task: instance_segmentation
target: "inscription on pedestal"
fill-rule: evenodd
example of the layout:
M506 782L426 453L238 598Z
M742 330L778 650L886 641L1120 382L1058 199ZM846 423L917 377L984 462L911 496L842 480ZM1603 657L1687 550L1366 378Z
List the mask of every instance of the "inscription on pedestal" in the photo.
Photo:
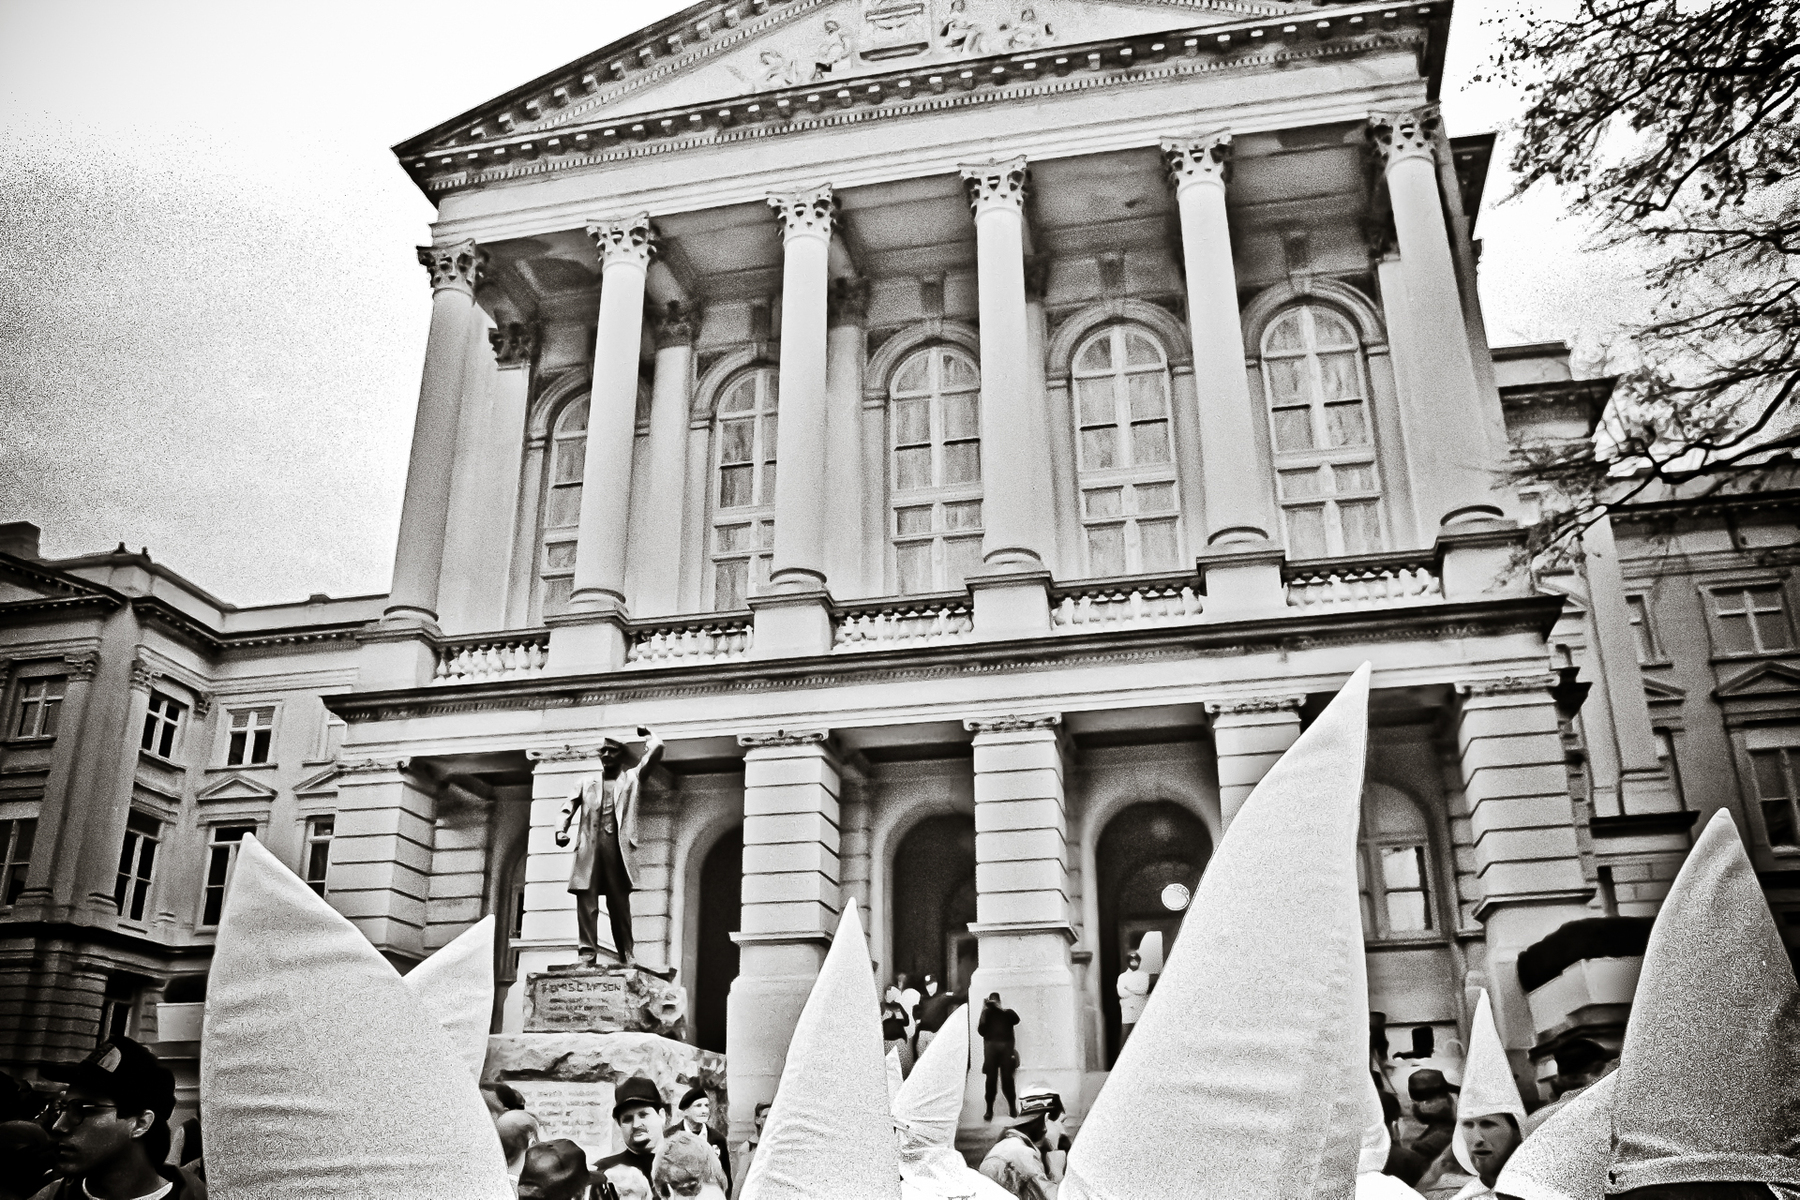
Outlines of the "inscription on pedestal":
M652 975L627 968L566 968L527 975L525 1031L555 1033L578 1032L648 1032L679 1038L685 1033L685 990Z
M615 1126L612 1119L614 1084L606 1082L594 1082L519 1080L510 1084L525 1098L527 1110L538 1118L544 1141L565 1138L575 1142L593 1159L615 1152Z

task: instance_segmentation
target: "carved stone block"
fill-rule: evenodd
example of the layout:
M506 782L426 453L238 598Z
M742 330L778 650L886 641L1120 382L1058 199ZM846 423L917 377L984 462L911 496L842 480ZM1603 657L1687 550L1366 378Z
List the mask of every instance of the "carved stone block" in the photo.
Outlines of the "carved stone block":
M527 975L525 1030L529 1032L646 1032L679 1039L685 1036L686 990L647 973L630 968L601 966L592 968L572 967Z

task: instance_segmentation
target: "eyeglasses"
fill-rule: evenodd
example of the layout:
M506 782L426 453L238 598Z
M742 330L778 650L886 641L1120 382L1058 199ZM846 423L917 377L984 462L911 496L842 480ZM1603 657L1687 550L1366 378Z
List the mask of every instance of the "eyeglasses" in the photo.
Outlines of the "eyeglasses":
M71 1101L58 1101L50 1104L45 1111L52 1128L62 1126L66 1117L74 1117L71 1128L78 1127L97 1112L108 1111L116 1111L116 1105L112 1104Z

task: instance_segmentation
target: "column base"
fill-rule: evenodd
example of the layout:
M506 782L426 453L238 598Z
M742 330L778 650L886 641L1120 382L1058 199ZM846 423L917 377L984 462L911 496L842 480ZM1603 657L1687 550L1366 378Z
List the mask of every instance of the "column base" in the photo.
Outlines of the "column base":
M792 1035L828 951L831 937L822 931L790 934L732 934L740 949L740 972L731 985L727 1002L727 1091L729 1099L729 1138L734 1141L749 1137L757 1104L774 1100Z
M1438 564L1444 598L1449 601L1522 597L1530 593L1529 571L1524 552L1528 534L1514 522L1496 519L1473 521L1441 530L1436 541Z
M1049 593L1050 573L1046 568L1024 570L987 570L967 577L966 583L973 596L973 633L978 640L993 640L1045 636L1051 632Z
M619 609L567 613L545 619L552 631L545 670L548 675L574 675L615 671L624 667L628 642L625 612Z
M1265 543L1261 546L1238 544L1208 550L1197 557L1196 568L1200 572L1204 596L1203 617L1208 619L1233 620L1286 615L1288 607L1281 571L1287 557L1283 548Z
M826 655L832 648L831 599L827 590L821 585L810 588L791 590L750 597L748 603L752 611L754 628L751 658L765 659Z
M1066 922L1046 923L973 923L968 928L979 938L979 962L968 987L971 1030L976 1027L988 994L999 992L1002 1006L1016 1011L1021 1019L1015 1032L1020 1064L1014 1075L1018 1091L1053 1090L1075 1116L1081 1115L1084 1049L1080 1004L1070 952L1075 932ZM980 1124L985 1108L985 1078L973 1063L960 1122L964 1127ZM996 1121L1003 1121L1004 1097L996 1094Z
M359 631L356 635L359 645L357 690L373 691L410 689L425 686L433 679L437 661L434 641L442 635L435 623L395 614Z

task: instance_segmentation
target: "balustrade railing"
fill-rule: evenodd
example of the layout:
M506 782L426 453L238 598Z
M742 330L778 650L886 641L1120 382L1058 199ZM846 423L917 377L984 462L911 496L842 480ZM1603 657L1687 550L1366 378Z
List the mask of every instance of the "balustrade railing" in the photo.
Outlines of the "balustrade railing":
M966 594L961 594L841 603L833 608L833 653L892 649L954 643L970 639L973 634L973 612Z
M547 629L490 634L441 639L434 647L435 663L431 685L451 685L541 675L546 667L550 634Z
M736 661L748 658L754 642L753 622L748 613L736 613L634 622L630 630L626 656L627 668L650 668Z
M1106 628L1154 627L1187 623L1199 619L1204 607L1193 575L1185 574L1170 576L1142 577L1100 581L1076 581L1051 588L1051 615L1055 632L1082 632Z
M1286 564L1283 573L1289 607L1304 609L1359 609L1443 601L1442 583L1432 551L1408 554L1368 556Z

